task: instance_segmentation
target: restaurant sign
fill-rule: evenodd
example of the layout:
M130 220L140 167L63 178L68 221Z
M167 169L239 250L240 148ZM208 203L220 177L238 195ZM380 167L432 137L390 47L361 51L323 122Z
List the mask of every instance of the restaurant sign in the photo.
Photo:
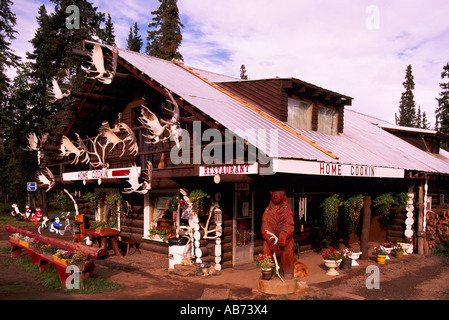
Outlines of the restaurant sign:
M199 167L199 176L214 176L218 174L220 175L241 174L258 174L258 163L251 164L246 164L226 165L204 166Z
M118 168L114 169L91 170L87 171L69 172L61 174L63 177L63 181L91 180L107 179L120 178L128 178L132 168ZM141 167L137 167L138 172L140 177Z
M308 161L287 159L275 159L274 164L274 168L275 172L305 174L315 175L332 176L361 177L397 178L404 178L404 169L382 167L366 165L356 165Z

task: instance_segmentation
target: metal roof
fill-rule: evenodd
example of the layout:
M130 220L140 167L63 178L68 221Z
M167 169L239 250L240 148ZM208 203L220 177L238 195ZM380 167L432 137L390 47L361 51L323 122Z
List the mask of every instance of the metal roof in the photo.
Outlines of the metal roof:
M221 81L229 77L224 76L220 77L216 74L193 68L189 70L173 62L126 50L119 49L119 56L135 67L197 108L230 130L236 132L241 129L249 135L243 137L266 154L273 157L359 165L366 165L428 172L449 174L449 154L443 150L437 155L425 152L381 128L392 125L384 121L346 109L344 119L344 135L330 135L308 130L301 130L290 126L285 123L281 125L261 111L256 111L247 104L218 89L210 82ZM262 138L260 133L264 130L269 134L271 129L277 132L277 148L270 147ZM320 146L338 156L338 159L333 158L315 146ZM209 75L212 79L208 81L202 78ZM299 134L310 141L299 138Z

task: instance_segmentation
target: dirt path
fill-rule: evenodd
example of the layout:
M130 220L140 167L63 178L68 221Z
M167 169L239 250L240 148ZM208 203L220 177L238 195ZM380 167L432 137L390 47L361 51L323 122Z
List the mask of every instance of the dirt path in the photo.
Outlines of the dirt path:
M10 253L0 253L0 300L119 300L197 300L203 298L242 300L252 300L256 299L271 300L280 298L262 294L256 290L260 274L253 264L236 268L224 269L218 276L181 276L168 272L168 256L142 250L142 255L136 254L123 258L112 255L105 259L96 261L94 275L123 285L123 289L102 293L86 295L65 293L61 290L50 289L41 285L26 271L11 262ZM309 268L311 275L298 279L306 288L284 298L292 300L298 299L319 300L406 300L449 300L449 258L430 256L409 255L401 259L392 258L384 265L377 265L372 257L368 260L359 260L360 266L344 271L339 270L340 275L336 277L327 276L319 253L308 251L301 253L301 259ZM380 289L367 289L367 279L371 273L366 274L366 268L372 265L379 269ZM0 232L0 247L8 246L7 237Z

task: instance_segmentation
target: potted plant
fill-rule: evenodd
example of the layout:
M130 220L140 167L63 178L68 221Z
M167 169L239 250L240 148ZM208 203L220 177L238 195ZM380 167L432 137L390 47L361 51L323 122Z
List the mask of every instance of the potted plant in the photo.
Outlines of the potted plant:
M352 248L347 248L341 251L341 257L342 261L340 265L341 270L350 270L352 265L352 255L353 251Z
M338 214L338 208L341 204L341 198L336 194L326 197L321 205L323 213L324 224L327 232L331 235L335 234L337 230Z
M386 193L377 197L373 200L373 204L375 208L376 207L378 215L379 215L381 224L385 227L388 224L389 220L389 216L391 207L395 202L395 200L391 193Z
M377 263L381 264L385 264L386 256L387 254L385 248L381 245L377 247L376 246L375 251L376 255Z
M384 242L380 244L383 248L384 247L386 254L386 260L388 260L390 259L389 256L393 250L394 246L394 243L390 241L388 242Z
M357 252L353 251L351 255L352 262L352 266L359 266L358 262L356 261L361 257L359 256L363 253L359 251Z
M206 193L202 190L200 189L196 189L191 192L189 196L189 201L190 201L192 205L192 209L196 214L200 216L205 215L209 213L210 203L210 195Z
M74 253L74 252L61 249L57 249L56 253L54 254L53 255L53 260L66 266L70 265L69 264L69 258L70 260Z
M90 204L93 209L95 210L98 208L99 204L99 195L95 193L91 192L87 192L83 197L83 199L87 200Z
M153 228L149 230L149 235L150 239L157 241L166 242L171 238L174 238L175 234L176 233L172 230L174 229L159 226Z
M402 258L404 253L404 250L400 244L396 244L393 249L393 250L395 254L396 258Z
M274 259L273 261L273 256L270 254L259 254L257 258L256 259L256 264L257 268L261 269L262 275L262 279L266 280L270 280L272 277L273 273L273 269L275 266Z
M335 276L339 274L337 270L336 269L340 264L342 260L342 255L340 251L336 250L332 248L321 254L324 261L324 264L330 269L325 273L328 275Z
M343 201L343 210L347 221L349 226L349 233L351 233L355 232L364 203L364 196L363 194L360 194L353 196Z
M410 247L412 242L412 238L410 237L406 237L405 239L398 243L403 249L404 250L403 255L407 255L408 254L407 251L408 251Z
M81 272L82 271L84 270L85 263L88 261L88 256L79 251L75 251L71 257L69 259L69 265L77 265Z

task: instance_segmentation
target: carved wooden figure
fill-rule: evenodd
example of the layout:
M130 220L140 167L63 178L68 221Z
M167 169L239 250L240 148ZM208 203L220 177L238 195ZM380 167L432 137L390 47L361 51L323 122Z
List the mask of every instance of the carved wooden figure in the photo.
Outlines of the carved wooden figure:
M278 191L271 191L271 197L270 202L263 215L261 229L264 240L263 254L276 253L276 256L280 258L285 279L292 279L294 271L294 240L293 236L294 232L294 222L293 213L288 202L288 200L284 190ZM270 235L270 233L275 234L279 240L276 244L274 240Z

